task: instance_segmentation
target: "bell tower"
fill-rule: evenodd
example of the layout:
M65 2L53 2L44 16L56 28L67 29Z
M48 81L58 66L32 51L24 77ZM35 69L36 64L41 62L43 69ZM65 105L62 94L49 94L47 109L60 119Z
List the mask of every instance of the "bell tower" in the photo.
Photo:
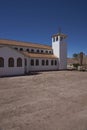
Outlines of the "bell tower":
M58 56L59 62L59 70L67 69L67 46L66 41L67 35L64 34L60 32L58 33L53 35L52 38L52 45L53 53L57 58Z

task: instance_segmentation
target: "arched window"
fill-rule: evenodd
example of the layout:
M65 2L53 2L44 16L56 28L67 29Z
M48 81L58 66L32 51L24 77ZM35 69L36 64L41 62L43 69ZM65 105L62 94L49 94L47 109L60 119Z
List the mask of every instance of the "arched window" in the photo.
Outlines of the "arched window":
M49 62L47 61L49 60L46 60L46 64L47 66Z
M47 53L48 53L47 49L46 52Z
M4 67L4 60L1 56L0 59L0 67Z
M14 67L14 59L13 58L9 58L8 61L8 67Z
M37 58L36 60L36 66L40 65L39 64L39 60Z
M18 48L16 47L13 49L18 50Z
M49 54L52 54L51 50L50 52L49 50Z
M37 53L39 53L39 50L37 50Z
M26 49L27 52L29 52L29 49Z
M56 41L58 41L58 35L56 38Z
M20 51L23 51L23 48L20 48Z
M22 67L22 60L23 59L19 58L17 60L17 67Z
M53 60L51 60L51 65L53 65Z
M31 66L34 66L34 59L31 59Z
M42 65L45 65L45 60L42 60Z
M31 49L31 52L34 52L34 49Z
M41 50L41 53L43 53L43 50Z

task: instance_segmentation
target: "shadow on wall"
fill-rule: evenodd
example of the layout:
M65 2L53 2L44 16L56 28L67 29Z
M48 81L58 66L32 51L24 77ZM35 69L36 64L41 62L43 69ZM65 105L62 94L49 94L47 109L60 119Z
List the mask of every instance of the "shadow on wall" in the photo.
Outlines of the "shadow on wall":
M37 72L29 72L28 74L18 75L14 75L4 76L0 76L0 78L4 78L11 77L16 77L27 76L38 75L43 73Z

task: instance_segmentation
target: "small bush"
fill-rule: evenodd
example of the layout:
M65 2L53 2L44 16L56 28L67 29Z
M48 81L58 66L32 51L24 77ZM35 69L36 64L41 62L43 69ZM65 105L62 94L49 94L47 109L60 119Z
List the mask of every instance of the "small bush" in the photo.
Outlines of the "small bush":
M77 67L81 64L77 63L75 63L72 65L76 68L79 68Z

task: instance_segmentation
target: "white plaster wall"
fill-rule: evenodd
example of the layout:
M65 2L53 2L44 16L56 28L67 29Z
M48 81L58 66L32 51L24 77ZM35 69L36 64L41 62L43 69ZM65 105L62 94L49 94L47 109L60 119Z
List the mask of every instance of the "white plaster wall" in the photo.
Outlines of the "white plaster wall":
M64 38L61 42L60 40L60 36L58 36L58 41L56 41L56 36L55 38L55 42L54 42L52 37L52 42L53 54L59 58L59 68L60 70L65 69L67 69L67 44L63 41L65 41Z
M31 58L29 58L28 61L28 65L27 69L28 67L28 72L31 71L38 71L51 70L58 70L58 59L56 59L57 61L57 65L51 65L51 60L56 60L54 59L44 59L40 58L38 59L39 61L39 65L37 67L36 65L32 66L30 64ZM42 65L42 60L48 60L49 61L49 65ZM32 58L34 59L34 64L37 58Z
M60 51L59 53L60 50L59 47L60 49L59 42L60 41L54 41L56 42L52 42L52 46L53 52L54 55L59 58Z
M24 56L16 51L10 48L6 47L2 47L1 49L0 47L0 57L3 57L4 59L4 67L0 67L0 76L4 76L15 75L19 75L24 74ZM8 67L8 61L9 57L13 57L14 59L14 67ZM22 58L22 67L17 67L17 58L20 58L18 57Z

